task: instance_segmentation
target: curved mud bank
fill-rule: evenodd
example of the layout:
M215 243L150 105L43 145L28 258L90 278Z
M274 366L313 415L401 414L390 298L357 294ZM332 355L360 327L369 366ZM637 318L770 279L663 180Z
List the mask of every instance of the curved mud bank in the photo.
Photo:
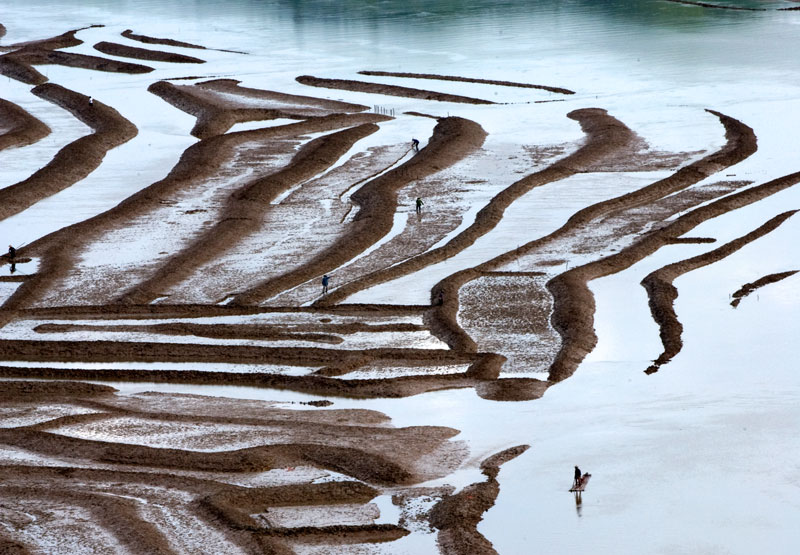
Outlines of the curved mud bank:
M554 382L560 381L570 376L587 354L593 350L597 340L593 326L595 305L593 296L588 287L588 281L624 270L665 245L670 239L683 235L698 224L683 226L676 223L693 221L697 214L707 213L703 207L691 213L679 218L677 222L649 235L616 254L568 271L552 279L547 286L554 298L554 307L551 319L552 324L562 338L562 345L549 370L550 380ZM635 192L595 205L577 213L568 220L566 228L587 222L608 211L644 205L657 199L684 189L747 158L757 150L757 141L753 130L741 122L718 112L707 110L719 118L726 130L726 145L716 152L682 168L671 176Z
M456 494L447 496L434 506L429 515L431 525L439 530L437 542L440 552L445 555L497 554L492 545L477 529L484 513L493 506L500 491L500 485L497 478L501 465L524 453L530 446L520 445L495 454L481 462L481 471L488 478L485 482L471 484Z
M394 222L398 190L414 181L430 175L461 160L482 145L487 133L476 123L462 118L452 117L440 119L427 146L404 164L366 183L352 195L351 199L359 208L348 232L322 253L298 269L254 287L234 297L234 304L255 304L338 267L357 256L390 232Z
M638 137L621 122L600 109L579 109L571 112L566 116L579 122L586 136L585 144L575 152L544 169L527 176L511 185L496 195L476 215L474 223L443 246L412 257L389 268L373 272L336 289L314 305L327 306L340 302L356 292L415 272L427 266L441 262L456 255L470 246L479 238L494 229L501 220L505 211L511 204L534 188L562 179L588 169L591 165L616 152L632 148ZM443 298L451 299L455 291L450 288L446 291L440 288L432 294L432 299L438 299L440 290ZM469 340L450 345L455 348L472 348ZM446 333L454 340L460 334Z
M68 110L78 119L93 129L95 133L80 138L61 149L49 163L25 180L0 190L0 219L5 219L24 210L43 199L65 189L84 178L99 166L108 151L132 139L138 132L135 126L112 108L98 101L90 104L89 97L54 84L45 84L34 88L32 93Z
M703 254L661 268L647 275L641 283L647 291L651 313L658 326L664 351L645 372L649 374L654 373L682 350L682 335L683 327L675 313L674 303L678 296L678 290L673 284L674 280L689 272L719 261L734 253L745 246L773 231L798 211L789 211L775 217L751 232L718 248Z
M679 218L674 222L631 246L618 254L566 273L551 281L554 288L554 295L562 309L559 314L561 326L573 325L572 334L564 344L557 360L551 368L551 380L558 381L570 375L596 343L593 327L594 300L586 284L592 279L621 271L667 244L670 238L682 235L707 220L748 205L800 183L800 171L729 196L697 209ZM584 302L570 300L579 296Z
M366 106L336 101L328 101L311 97L285 94L272 91L238 87L238 81L230 80L215 80L188 86L161 81L153 84L147 89L179 109L196 117L198 121L190 134L202 139L227 132L234 124L242 122L283 118L300 120L339 113L361 112L367 110ZM256 99L264 102L265 107L253 107L248 101Z
M256 108L230 108L206 98L199 97L191 91L195 88L191 86L177 86L165 81L160 81L149 86L148 91L158 96L177 108L196 117L197 121L190 134L200 139L207 139L227 132L234 124L243 122L283 118L294 119L301 119L294 115L274 109Z
M212 91L232 94L245 98L290 104L295 104L299 106L311 106L338 113L362 112L368 110L368 106L330 99L308 96L283 93L276 91L244 87L239 85L240 81L232 79L217 79L198 83L194 86L199 88Z
M28 84L39 85L47 82L48 78L36 70L32 66L52 64L104 72L135 74L140 74L152 72L154 68L138 64L117 61L112 59L55 50L50 50L35 46L31 46L0 56L0 73Z
M205 63L205 60L193 57L175 53L138 48L111 42L103 41L95 44L93 48L98 51L108 55L144 60L173 63L189 63L198 64Z
M38 553L54 531L73 546L79 541L84 548L107 549L111 542L149 553L198 552L235 553L291 553L293 541L336 545L393 541L410 533L399 523L378 524L374 499L380 495L399 494L411 501L431 493L406 486L452 474L468 456L463 444L451 440L458 430L432 426L395 428L381 412L361 410L305 410L278 408L266 402L182 395L146 394L119 397L103 386L33 382L6 382L24 394L5 406L2 413L17 420L17 425L0 429L0 456L23 449L46 463L5 464L0 496L6 522L25 524L32 518L48 520L50 528L18 526L14 540ZM175 438L175 447L152 447L150 431ZM74 413L54 418L46 416L48 410ZM347 523L346 517L360 516L360 522ZM58 515L68 515L64 530ZM229 444L249 446L231 451ZM247 417L230 416L246 409ZM41 417L21 417L40 411ZM331 510L333 517L320 517Z
M733 299L730 304L735 308L738 306L742 299L751 293L767 285L781 281L796 274L799 270L793 270L791 271L781 272L764 276L753 282L745 284L742 287L732 294Z
M13 103L0 98L0 150L30 145L49 135L51 131L49 127L19 106Z
M444 102L475 104L496 104L495 102L463 96L385 84L379 84L361 81L338 79L327 79L304 75L296 78L297 82L309 86L385 95Z
M248 142L267 140L276 137L291 137L337 129L341 127L385 120L386 117L373 114L359 114L348 116L337 115L317 118L304 122L289 125L222 135L200 142L188 148L166 178L132 195L113 208L92 218L62 229L40 239L25 248L25 252L34 253L42 258L42 262L37 273L17 290L2 306L7 309L25 308L42 296L49 287L67 274L76 263L74 253L80 252L87 242L114 229L127 219L149 212L155 206L160 206L159 200L180 191L191 190L192 184L210 176L235 155L237 147ZM0 324L4 325L11 315L0 311Z
M36 47L48 50L67 48L83 44L83 42L75 36L78 31L93 28L102 27L102 25L94 25L90 26L71 30L56 36L44 39L40 39L7 45L0 45L0 51L23 49L29 47ZM0 37L4 34L3 32Z
M114 362L122 360L145 362L182 362L191 368L191 361L262 364L309 367L320 366L321 370L313 374L294 376L266 373L247 373L182 370L100 370L36 367L7 367L0 365L0 377L15 378L73 380L242 386L269 389L282 389L321 396L356 398L401 398L439 390L458 388L474 388L479 397L499 401L529 400L540 397L546 388L546 382L532 379L498 378L499 366L495 354L471 354L442 351L402 349L372 349L353 351L313 348L222 347L203 345L203 349L192 349L190 344L173 344L145 343L141 349L135 343L59 341L55 342L15 341L13 345L0 343L4 358L36 360L49 357L54 362L63 360L77 362ZM391 378L340 379L329 376L340 376L371 364L400 364L420 369L418 374ZM426 375L428 367L471 363L466 372ZM51 356L37 353L43 348L58 353Z
M240 54L244 54L243 52L228 50L210 49L204 46L194 44L167 38L158 38L134 33L132 30L129 29L122 32L121 36L129 39L147 44L154 44L187 48L194 49L213 50Z
M357 73L369 76L380 76L393 77L438 80L486 84L509 87L538 89L561 94L571 95L576 92L565 88L506 81L498 80L493 80L456 76L432 74L379 71L374 71L364 70Z
M144 304L158 297L160 293L188 276L204 263L214 259L242 238L258 230L271 201L283 192L295 185L313 177L333 165L359 140L379 130L377 124L364 124L315 139L303 147L285 168L252 183L232 195L223 210L222 219L180 253L167 261L153 277L128 291L119 298L122 303Z

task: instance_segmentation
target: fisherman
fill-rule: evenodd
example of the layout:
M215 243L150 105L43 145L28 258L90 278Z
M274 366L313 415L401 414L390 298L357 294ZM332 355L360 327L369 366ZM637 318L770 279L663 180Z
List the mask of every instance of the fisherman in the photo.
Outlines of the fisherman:
M416 204L416 210L417 214L420 214L421 212L422 207L424 203L420 197L417 197L415 202Z
M327 274L325 274L322 279L322 286L323 288L322 293L323 295L327 293L328 291L328 286L330 278Z
M12 260L15 258L16 254L16 249L11 245L9 245L8 254L7 252L7 257Z
M89 99L89 105L93 105L94 104L93 97L90 96Z
M576 488L580 486L582 479L582 475L581 471L577 465L575 465L574 470L574 479L573 488Z
M414 151L415 152L419 152L419 142L417 139L413 138L412 139L412 148Z

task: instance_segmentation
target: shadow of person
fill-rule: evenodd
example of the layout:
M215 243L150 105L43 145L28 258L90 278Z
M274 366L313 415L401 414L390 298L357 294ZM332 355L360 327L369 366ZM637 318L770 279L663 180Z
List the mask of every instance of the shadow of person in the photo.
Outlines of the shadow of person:
M582 517L582 503L581 492L574 492L575 498L576 510L578 517Z
M16 262L11 262L10 265L10 273L13 274L16 272Z

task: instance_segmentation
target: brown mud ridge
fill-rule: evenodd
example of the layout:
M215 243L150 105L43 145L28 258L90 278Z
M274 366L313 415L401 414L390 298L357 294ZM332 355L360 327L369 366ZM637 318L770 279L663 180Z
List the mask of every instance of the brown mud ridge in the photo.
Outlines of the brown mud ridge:
M534 188L589 170L592 165L618 151L631 151L637 138L634 133L621 122L600 109L582 109L571 112L566 116L579 122L587 136L585 144L575 152L542 170L527 176L511 185L492 198L486 206L479 211L473 224L441 247L427 251L386 269L378 270L338 288L325 297L315 302L315 306L331 306L366 288L410 274L430 265L438 263L454 256L474 243L479 238L494 229L501 220L506 209L516 200ZM462 336L447 333L447 328L439 328L440 338L449 337L448 344L455 349L475 350L474 342L454 342L454 338ZM455 295L456 291L442 291L442 297ZM432 291L432 299L438 299L440 290Z
M309 86L386 95L435 101L474 104L496 104L495 102L463 96L392 85L340 79L328 79L305 75L295 78L299 83Z
M313 324L290 325L268 324L197 324L183 323L140 325L89 325L67 324L43 324L33 329L38 333L63 333L91 331L127 333L131 332L181 336L190 336L223 339L246 339L284 341L306 341L339 344L344 341L338 334L375 333L388 333L422 331L428 329L421 325L404 323L396 324L370 324L357 322L345 324ZM336 333L324 333L332 331Z
M139 74L151 72L153 68L147 66L100 57L48 49L40 46L27 46L0 56L0 74L31 85L39 85L47 82L48 78L32 66L53 64L84 69L90 69L105 72Z
M112 108L98 101L89 102L89 97L54 84L44 84L33 88L32 93L66 109L81 121L93 129L94 133L80 138L62 148L48 164L23 181L0 190L0 219L5 219L26 209L39 201L67 188L85 177L98 167L109 150L126 142L137 135L136 127Z
M244 52L226 50L210 49L204 46L193 44L172 39L158 38L148 36L139 34L135 34L132 30L126 30L121 33L121 36L129 39L147 44L155 44L193 49L216 50L216 51L233 53L244 54Z
M271 138L300 136L310 133L334 130L349 125L361 125L367 122L384 121L386 117L373 114L335 115L314 118L295 124L216 136L199 142L186 150L177 164L166 178L136 193L115 207L97 216L55 232L36 241L24 249L28 252L41 255L42 262L36 275L16 291L4 305L5 310L28 307L47 290L49 286L66 275L76 262L71 253L79 251L84 242L117 228L121 221L152 210L154 206L160 206L160 199L166 198L178 191L191 190L191 185L213 174L234 155L237 147L248 142L266 140ZM269 179L261 179L250 185L257 188L270 183ZM11 313L0 314L0 321L7 321ZM307 154L307 148L297 155ZM304 170L312 172L313 166ZM282 175L292 171L288 168Z
M138 48L111 42L103 41L94 45L93 48L107 55L153 61L173 63L205 63L205 60L193 57L175 53Z
M302 147L289 163L279 171L254 181L234 193L224 206L221 220L212 226L193 241L191 245L169 259L154 276L126 291L118 300L123 303L144 304L160 296L160 292L188 277L204 263L212 260L242 238L259 230L272 201L279 195L293 186L309 179L330 167L359 140L377 131L378 127L375 123L366 123L314 139Z
M750 128L733 119L712 111L726 127L727 144L719 151L682 168L671 176L634 192L593 205L574 214L565 225L547 236L535 240L474 268L458 272L442 281L434 289L434 294L442 292L443 304L433 309L431 326L434 333L453 348L470 350L475 349L475 343L458 324L458 291L467 282L478 278L526 255L541 250L585 229L588 237L592 234L592 224L600 219L644 206L680 191L747 157L756 150L756 139ZM593 326L594 300L587 284L590 280L622 270L664 245L667 238L683 235L692 228L687 228L679 233L650 233L646 238L616 254L568 271L551 279L547 286L553 298L552 326L561 337L561 346L549 367L547 382L539 381L539 390L570 376L586 354L592 350L596 342Z
M501 465L519 456L528 449L529 445L520 445L498 453L484 460L480 465L482 472L487 478L486 482L472 484L462 489L459 493L444 497L430 512L430 523L439 530L437 541L441 554L448 555L492 554L497 553L490 542L478 531L477 527L485 512L493 506L500 490L500 486L497 477Z
M0 150L8 148L30 145L36 142L50 134L50 128L45 124L14 103L0 99Z
M190 133L199 138L204 139L227 132L234 123L282 118L301 120L339 113L361 112L367 110L366 106L343 102L242 87L238 87L238 81L226 79L203 82L193 85L174 85L165 81L156 82L147 89L179 109L196 117L198 121ZM253 107L251 103L244 102L251 99L262 101L264 107ZM240 96L242 101L238 103L230 95Z
M221 384L292 390L316 395L358 398L399 398L436 390L467 387L474 388L482 398L513 400L520 390L534 385L523 379L498 379L500 367L505 359L501 355L481 353L459 353L449 350L423 349L377 348L348 351L315 347L262 347L227 345L199 345L192 343L161 343L149 342L0 340L0 356L7 360L47 362L177 362L186 363L187 370L101 370L0 367L0 377L13 378L26 377L115 381L202 384ZM312 374L293 376L270 373L210 371L197 371L190 369L193 362L201 363L268 364L314 368L320 368ZM419 373L409 376L365 379L339 379L347 374L360 369L385 364L419 368ZM427 368L441 366L469 365L466 371L446 374L426 374Z
M293 271L258 285L234 297L233 304L255 304L334 269L347 262L384 237L392 229L397 202L397 193L403 187L452 165L471 154L483 144L487 133L476 123L462 118L450 117L439 120L426 147L408 161L361 186L350 198L360 209L347 231L337 242L312 260Z
M650 375L655 372L679 353L683 345L681 337L683 329L674 308L674 303L678 296L678 290L673 284L674 280L683 275L694 270L719 261L734 253L743 247L771 232L797 212L791 211L780 214L753 231L711 251L661 268L651 273L641 281L648 293L651 314L659 327L664 351L645 372Z
M575 94L575 91L564 88L506 81L472 78L444 75L416 73L374 71L365 70L357 73L370 76L380 76L421 79L440 80L463 82L521 88L530 88L544 90L557 93L569 95Z
M754 291L769 284L775 283L792 276L798 272L797 270L791 270L767 275L753 282L745 284L738 290L732 294L733 299L730 304L735 308L738 306L742 299Z
M16 529L13 537L0 539L0 547L39 552L48 540L44 533L55 533L68 545L80 544L91 551L116 544L136 552L293 553L293 546L310 542L330 546L393 541L410 533L401 523L375 524L378 513L373 501L379 495L393 494L393 501L405 511L427 492L413 485L446 476L466 461L465 445L451 440L458 430L434 426L393 428L384 414L369 410L285 409L266 402L183 395L145 394L118 396L107 386L68 382L5 382L1 392L4 426L0 431L0 457L5 472L0 488L0 515ZM17 457L21 449L38 457L37 461L20 465ZM48 522L48 531L29 524L39 519Z
M7 45L0 45L0 51L16 50L28 47L36 47L49 50L55 49L66 48L76 46L84 43L74 35L79 31L92 28L102 27L102 25L93 25L87 27L71 30L54 37L29 41ZM0 35L0 39L5 32Z

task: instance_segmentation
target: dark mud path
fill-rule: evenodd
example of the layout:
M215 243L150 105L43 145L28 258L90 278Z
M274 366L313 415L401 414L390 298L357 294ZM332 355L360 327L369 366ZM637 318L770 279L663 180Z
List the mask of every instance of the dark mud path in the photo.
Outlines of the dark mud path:
M65 189L87 176L99 166L108 151L130 140L137 135L138 130L132 123L123 117L113 108L98 101L90 103L88 97L55 84L48 83L34 88L32 92L38 96L70 111L74 116L92 129L93 133L78 139L62 148L49 163L25 180L0 190L0 220L19 213L41 200Z

